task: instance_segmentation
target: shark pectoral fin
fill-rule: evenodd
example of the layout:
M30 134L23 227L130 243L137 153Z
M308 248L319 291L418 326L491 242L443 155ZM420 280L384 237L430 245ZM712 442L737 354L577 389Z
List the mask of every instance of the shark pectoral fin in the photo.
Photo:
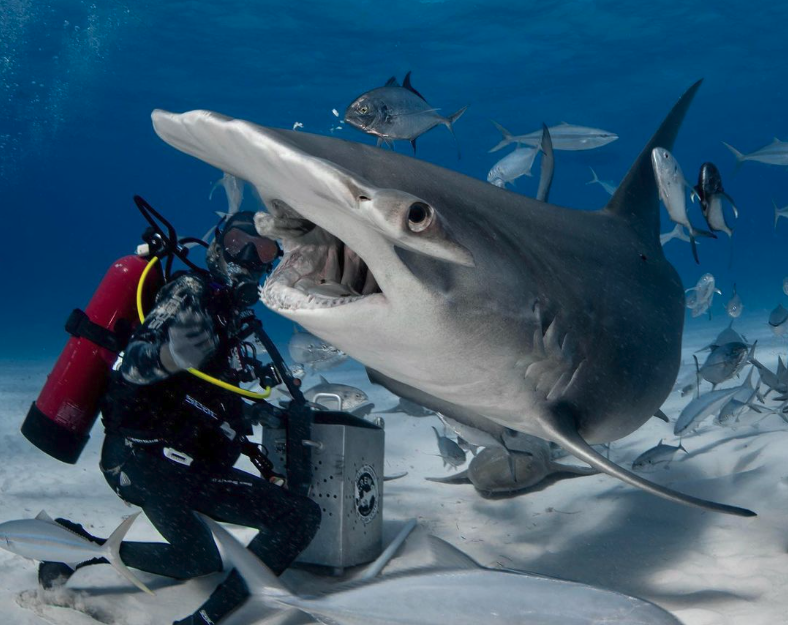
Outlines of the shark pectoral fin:
M742 508L708 501L678 492L646 480L636 475L607 459L592 448L577 431L577 427L570 407L557 405L554 409L552 422L541 424L545 429L545 438L559 444L576 457L592 466L609 475L656 496L672 501L708 510L744 517L756 516L755 512Z
M119 551L123 539L140 513L138 512L124 520L121 524L112 534L104 544L105 556L109 562L121 575L138 588L150 595L155 594L129 570L122 561Z

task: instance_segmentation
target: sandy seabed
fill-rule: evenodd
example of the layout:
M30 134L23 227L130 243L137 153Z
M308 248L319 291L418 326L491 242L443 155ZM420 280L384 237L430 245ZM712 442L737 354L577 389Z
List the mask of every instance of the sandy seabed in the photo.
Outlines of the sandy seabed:
M707 512L658 499L602 474L561 481L544 490L505 500L485 500L469 485L444 485L426 481L424 477L445 475L431 426L441 427L437 417L418 418L386 414L386 474L408 471L407 477L385 484L384 541L391 539L406 519L417 518L421 528L450 542L486 566L521 569L593 584L651 600L675 614L685 625L774 625L788 622L788 426L777 415L768 416L756 427L721 428L708 419L698 432L682 439L689 454L680 453L668 469L647 474L647 478L688 494L756 510L758 517L748 519ZM79 522L97 536L108 536L125 516L133 512L108 488L98 468L102 431L98 424L79 462L73 466L62 464L34 448L18 431L25 414L41 388L52 362L0 362L0 521L32 517L41 510ZM140 572L139 576L157 592L149 597L131 586L108 565L80 569L63 589L47 592L37 590L36 564L0 549L0 623L18 625L102 623L124 625L168 624L194 611L222 577L216 574L180 584ZM653 418L638 431L612 445L611 459L627 467L635 457L661 440L675 445L671 426ZM786 355L786 341L773 335L766 324L767 312L747 314L733 326L751 341L758 339L757 358L774 371L779 354ZM694 325L685 334L681 377L693 368L691 353L710 342L730 320L722 318ZM327 372L328 379L362 387L380 410L393 406L398 399L380 387L371 386L358 365ZM293 568L284 577L294 589L313 593L340 580ZM156 540L161 537L142 515L127 537L133 540ZM673 391L662 408L673 422L690 398ZM417 562L419 553L406 549L390 566L401 569ZM292 614L275 616L267 622L311 622L307 617ZM227 620L227 625L251 622L243 609ZM250 529L232 528L238 537L246 541L253 535Z

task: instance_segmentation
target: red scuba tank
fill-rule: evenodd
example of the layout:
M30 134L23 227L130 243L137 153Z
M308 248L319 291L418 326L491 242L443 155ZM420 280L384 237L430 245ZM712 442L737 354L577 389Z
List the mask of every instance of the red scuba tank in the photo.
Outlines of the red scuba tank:
M61 461L75 464L89 438L89 433L98 415L100 400L106 389L109 374L117 358L117 353L124 348L132 329L139 323L136 301L136 293L141 276L149 261L141 256L130 255L117 260L109 269L99 285L85 311L75 310L66 322L66 330L72 335L51 372L37 400L33 403L21 428L23 435L41 450ZM157 264L147 277L143 295L146 310L164 280Z

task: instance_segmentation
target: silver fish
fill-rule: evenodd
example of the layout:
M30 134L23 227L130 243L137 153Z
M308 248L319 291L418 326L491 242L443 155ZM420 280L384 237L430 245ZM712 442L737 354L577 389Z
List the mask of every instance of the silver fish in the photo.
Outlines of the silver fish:
M741 298L737 292L736 285L734 282L733 289L733 293L730 299L725 306L727 312L729 316L735 319L742 315L743 307L744 307Z
M446 436L439 434L438 430L433 426L432 428L436 435L440 458L442 458L444 467L448 466L456 468L465 463L466 459L466 453L457 443Z
M774 211L774 229L776 230L779 218L784 217L788 218L788 206L779 209L776 203L772 198L773 207ZM785 285L783 290L785 291ZM788 291L785 293L788 294Z
M307 332L300 331L296 328L288 343L288 350L293 361L302 365L307 365L316 370L326 370L337 366L347 360L347 354L323 340Z
M704 217L712 232L717 231L725 232L730 237L734 234L726 222L723 210L722 199L726 199L730 204L736 217L738 217L738 210L733 200L724 190L720 173L714 164L710 162L702 163L699 173L698 183L693 189L691 196L694 202L695 196L699 199Z
M652 166L660 197L672 221L683 226L688 230L694 258L699 264L695 241L696 236L706 236L715 238L713 234L696 228L692 225L687 214L686 197L686 190L689 186L678 162L666 148L658 147L652 150L651 155Z
M694 398L681 412L674 427L674 435L678 436L695 429L709 416L721 410L724 405L740 391L753 388L746 380L743 385L730 388L714 390Z
M436 537L429 537L429 550L433 553L434 565L377 578L373 575L383 568L398 547L399 539L360 578L327 594L316 596L301 596L292 592L279 578L226 530L213 520L203 517L222 548L222 552L245 581L251 595L243 614L248 616L245 625L258 614L271 614L271 609L282 610L295 609L322 623L334 625L356 625L367 623L378 625L431 625L445 621L450 613L452 625L475 625L493 621L498 625L521 625L525 623L538 623L542 625L590 625L602 623L609 625L680 625L677 619L661 608L644 600L587 585L514 570L484 568L462 552Z
M320 376L320 383L303 392L305 399L310 402L318 404L331 409L337 409L337 397L341 402L341 409L344 411L351 411L368 402L369 399L365 392L355 387L343 384L332 383L322 376Z
M609 181L600 180L597 175L593 168L589 167L593 176L592 180L587 182L586 185L597 183L611 196L615 193L618 187L616 185Z
M228 209L225 214L229 216L239 211L243 199L244 187L244 182L236 177L225 172L221 178L213 186L209 195L209 201L218 187L224 188L228 203Z
M711 383L713 387L732 378L743 368L746 363L749 349L747 345L743 343L735 342L714 347L701 368L700 373L701 377Z
M700 277L695 287L686 290L687 296L686 301L686 305L692 312L692 317L697 317L708 311L711 306L714 294L723 294L720 290L716 288L714 275L707 273Z
M13 520L0 524L0 547L13 553L33 560L58 562L73 565L97 558L104 558L124 577L138 588L149 594L154 593L126 567L120 556L119 550L123 539L140 512L125 519L104 543L100 545L52 520L43 510L33 519Z
M770 314L768 321L768 323L774 333L778 336L782 336L788 328L787 320L788 322L788 310L781 304L778 305Z
M667 470L676 453L680 450L687 451L680 442L678 446L665 445L661 440L657 445L643 453L634 460L632 464L632 469L641 472L648 472L656 470L659 466L664 465L664 469Z
M463 107L448 117L441 116L410 83L411 72L407 72L401 87L393 76L384 86L369 91L356 98L346 109L344 119L350 125L364 132L378 137L378 145L384 142L392 146L394 140L408 140L416 153L416 139L437 125L445 125L454 136L453 125L466 110L467 106Z
M549 132L551 136L554 150L561 150L574 151L594 149L605 145L618 139L618 135L600 129L574 125L563 122L558 125L549 127ZM524 135L514 135L497 123L492 122L501 133L504 138L488 152L495 152L512 143L529 145L534 147L539 145L541 140L543 131L541 129Z
M435 412L401 397L397 405L389 409L377 412L379 414L402 413L409 416L418 417L425 417L435 415Z
M537 154L541 148L537 147L532 147L518 148L497 162L490 170L487 177L487 181L499 187L504 188L506 184L514 184L514 180L524 175L531 177L531 170Z
M737 163L737 168L746 161L755 161L767 164L788 166L788 142L783 142L776 138L772 142L748 154L743 154L725 142L722 143L732 152L736 159Z

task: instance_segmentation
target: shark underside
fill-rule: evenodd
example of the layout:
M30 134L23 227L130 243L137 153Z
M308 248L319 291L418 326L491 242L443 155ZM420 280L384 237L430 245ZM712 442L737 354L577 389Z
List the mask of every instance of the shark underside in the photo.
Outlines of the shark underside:
M367 366L371 378L394 393L500 439L516 431L555 442L598 469L659 496L708 509L751 517L753 512L684 495L642 479L604 458L589 445L612 441L632 433L659 409L672 387L679 369L685 299L678 274L665 258L659 240L659 202L649 155L654 147L671 148L686 111L699 86L698 82L681 98L639 156L606 207L598 211L580 211L540 202L407 156L340 139L268 128L202 110L176 114L158 110L153 113L154 130L167 143L255 186L267 209L255 218L258 232L281 240L285 255L260 292L264 303Z

